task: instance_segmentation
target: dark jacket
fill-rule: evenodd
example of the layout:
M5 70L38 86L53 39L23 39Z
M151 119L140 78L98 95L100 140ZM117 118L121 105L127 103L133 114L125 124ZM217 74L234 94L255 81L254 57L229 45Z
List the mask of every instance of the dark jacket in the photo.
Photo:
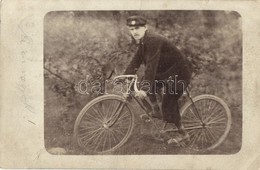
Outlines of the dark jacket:
M149 31L146 31L144 38L140 41L138 50L136 54L128 66L124 74L135 74L141 64L144 63L145 65L145 69L144 80L151 82L154 82L154 80L165 80L174 75L178 75L178 80L183 79L181 80L189 81L192 72L190 63L187 60L175 46L169 41L165 38L157 34L153 33Z

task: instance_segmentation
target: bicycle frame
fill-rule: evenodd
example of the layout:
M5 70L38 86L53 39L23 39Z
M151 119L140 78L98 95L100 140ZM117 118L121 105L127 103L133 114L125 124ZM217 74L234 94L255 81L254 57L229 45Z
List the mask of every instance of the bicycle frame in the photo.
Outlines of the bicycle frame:
M114 80L122 78L124 79L128 78L132 78L130 82L127 89L127 92L123 94L126 98L126 100L129 96L130 95L132 99L133 97L134 99L141 107L149 117L151 117L147 111L145 107L131 92L130 94L131 90L132 85L134 85L134 92L138 92L139 91L137 87L137 79L138 79L137 75L122 75L114 77ZM198 117L200 121L202 126L205 126L205 124L202 119L192 99L192 97L191 97L189 92L188 89L185 89L187 93L188 98L189 98L192 103L192 107L194 107L195 113L197 117ZM176 129L172 129L170 130L164 130L167 131L177 131ZM167 126L167 124L166 122L163 129ZM118 117L120 116L119 114Z

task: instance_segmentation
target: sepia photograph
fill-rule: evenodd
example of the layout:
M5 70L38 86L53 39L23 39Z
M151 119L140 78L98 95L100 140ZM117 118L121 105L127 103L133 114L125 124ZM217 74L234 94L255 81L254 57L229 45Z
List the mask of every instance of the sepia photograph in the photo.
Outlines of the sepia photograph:
M260 18L259 1L224 0L173 1L163 0L158 1L144 0L101 0L97 1L87 0L62 0L58 1L44 0L2 0L1 4L0 83L1 88L0 97L0 167L6 169L24 168L95 169L245 169L259 170L260 165L259 103L260 95L259 89L260 53Z
M242 28L243 18L238 12L230 10L109 10L105 11L85 10L69 10L65 11L51 11L45 14L43 24L43 44L44 96L44 145L48 153L55 155L180 155L231 155L239 152L242 145L243 114L242 109L242 80L243 42Z

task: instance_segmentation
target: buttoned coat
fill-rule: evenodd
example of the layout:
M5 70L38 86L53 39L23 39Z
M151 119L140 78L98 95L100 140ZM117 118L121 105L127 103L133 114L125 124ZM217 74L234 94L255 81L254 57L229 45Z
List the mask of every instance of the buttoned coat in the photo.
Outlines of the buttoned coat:
M144 36L141 40L137 52L128 66L124 74L135 74L138 69L142 63L145 65L145 70L143 80L151 82L153 84L154 80L165 80L172 76L178 75L178 80L184 80L188 85L189 83L192 72L191 64L189 62L186 58L170 41L163 37L155 33L148 31L147 30Z

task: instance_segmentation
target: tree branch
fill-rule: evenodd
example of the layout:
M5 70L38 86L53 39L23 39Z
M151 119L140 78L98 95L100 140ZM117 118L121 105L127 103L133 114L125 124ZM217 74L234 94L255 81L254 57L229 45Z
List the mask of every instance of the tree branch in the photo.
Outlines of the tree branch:
M48 72L61 80L66 83L71 85L73 88L75 85L75 84L65 79L59 75L55 73L46 67L44 65L44 69L48 71Z

